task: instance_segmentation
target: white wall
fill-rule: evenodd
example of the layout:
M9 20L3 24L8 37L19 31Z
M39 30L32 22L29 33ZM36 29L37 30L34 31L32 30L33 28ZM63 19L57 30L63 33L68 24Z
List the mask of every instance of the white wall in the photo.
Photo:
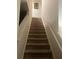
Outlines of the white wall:
M40 18L41 16L41 1L43 0L32 0L32 17L36 17ZM34 9L34 3L39 3L39 9Z
M24 53L27 40L27 39L29 32L30 27L32 18L32 0L23 0L21 1L26 1L29 9L29 12L25 17L20 25L18 29L18 33L17 40L18 38L17 43L17 59L23 59L23 57ZM20 2L19 5L20 7Z
M62 36L62 17L61 19L62 15L62 0L59 0L59 10L58 14L59 12L58 17L58 23L59 21L58 25L59 25L58 31L60 36Z
M55 29L55 31L58 31L58 0L42 0L42 19L47 22L49 26L52 26L50 27Z
M47 35L50 46L51 49L53 54L54 59L62 59L62 51L61 53L62 49L62 43L60 42L62 42L60 37L58 33L58 15L59 17L58 13L58 9L59 5L58 7L59 0L42 0L42 17L41 15L44 25Z
M17 34L19 31L18 32L19 27L19 20L20 8L20 4L21 0L17 0Z

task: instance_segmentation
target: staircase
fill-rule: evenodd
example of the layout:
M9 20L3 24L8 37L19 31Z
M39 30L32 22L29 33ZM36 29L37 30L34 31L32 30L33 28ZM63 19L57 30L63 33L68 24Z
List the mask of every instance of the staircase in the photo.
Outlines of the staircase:
M51 50L50 49L50 48L47 37L45 31L43 24L41 19L37 18L33 18L32 21L29 33L26 46L24 54L24 59L53 59Z

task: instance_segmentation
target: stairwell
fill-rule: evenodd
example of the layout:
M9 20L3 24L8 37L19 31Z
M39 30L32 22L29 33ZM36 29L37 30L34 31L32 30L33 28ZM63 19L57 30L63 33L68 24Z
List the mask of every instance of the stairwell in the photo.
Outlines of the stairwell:
M53 59L52 53L50 48L46 34L42 21L40 18L32 18L32 21L29 33L28 38L26 44L27 42L26 46L23 59Z

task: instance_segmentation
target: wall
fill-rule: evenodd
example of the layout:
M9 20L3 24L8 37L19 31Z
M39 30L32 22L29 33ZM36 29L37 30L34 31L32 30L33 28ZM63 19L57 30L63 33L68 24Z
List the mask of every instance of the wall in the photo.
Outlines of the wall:
M17 0L17 32L18 34L19 24L19 20L20 8L20 4L21 0Z
M46 32L50 46L51 49L53 54L54 59L62 59L62 41L58 33L59 32L58 27L58 15L59 17L58 12L58 6L59 8L58 4L59 0L42 0L42 17L41 15L42 19Z
M27 39L29 32L30 27L32 18L32 1L30 0L24 0L22 1L26 1L29 8L29 12L24 18L18 29L17 44L17 59L23 59L23 57L24 53L27 40ZM20 3L19 4L20 6Z
M32 17L35 17L40 18L41 16L41 1L43 0L32 0ZM39 3L39 9L34 9L34 3Z
M57 31L58 31L58 0L42 0L42 16L43 20L44 20L49 23L49 25Z
M59 0L59 7L58 18L58 23L59 21L58 26L59 24L58 28L59 26L58 31L60 36L62 36L62 17L61 19L62 15L62 0Z
M26 15L28 14L29 10L26 0L24 1L22 0L20 6L20 13L19 17L20 17L19 21L19 25L20 25Z

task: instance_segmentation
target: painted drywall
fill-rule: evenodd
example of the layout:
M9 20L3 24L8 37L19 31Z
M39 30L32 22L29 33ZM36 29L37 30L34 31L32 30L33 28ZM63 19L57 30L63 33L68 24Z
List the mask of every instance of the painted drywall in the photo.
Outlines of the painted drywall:
M19 18L20 16L19 22L19 26L21 24L25 16L29 13L29 9L26 1L21 1L20 8L20 15Z
M58 18L59 14L58 11L59 13L58 9L59 11L58 7L60 7L58 5L59 1L57 0L42 0L42 16L41 17L45 28L48 40L48 41L50 45L50 47L52 51L54 59L62 59L62 43L60 42L62 42L60 37L58 33L59 31L58 26L59 22Z
M35 17L40 18L41 16L41 1L43 0L32 0L32 17ZM39 3L39 7L38 5L39 8L38 9L34 9L34 3Z
M57 32L58 32L58 0L42 0L42 16L41 16L44 21L48 23L49 26Z
M30 27L32 18L32 0L23 0L26 1L29 9L29 12L25 17L19 27L18 30L17 43L17 59L23 59L23 57L24 53L27 40L27 39L29 32ZM19 5L20 7L20 2Z
M17 33L19 32L18 28L19 30L19 20L20 8L20 4L21 0L17 0Z
M62 17L61 19L62 15L62 0L59 0L59 8L58 12L59 10L58 15L58 32L61 37L62 35Z

